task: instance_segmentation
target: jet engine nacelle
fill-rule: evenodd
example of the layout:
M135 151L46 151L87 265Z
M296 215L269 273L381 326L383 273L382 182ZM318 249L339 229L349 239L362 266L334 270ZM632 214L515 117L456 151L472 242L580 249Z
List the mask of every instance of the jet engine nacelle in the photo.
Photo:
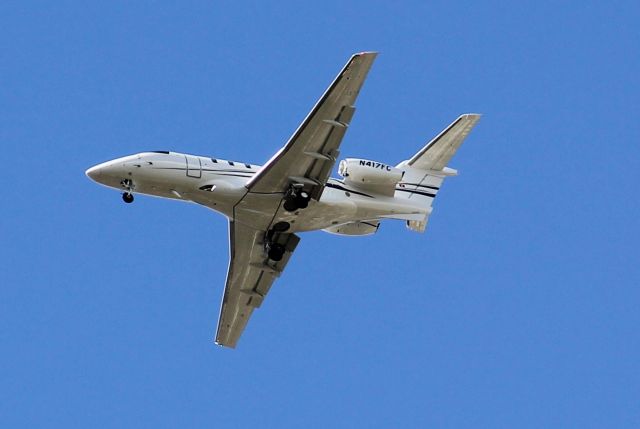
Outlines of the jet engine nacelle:
M339 165L339 173L345 180L354 184L377 185L394 185L400 181L405 173L399 169L379 162L361 159L343 159Z

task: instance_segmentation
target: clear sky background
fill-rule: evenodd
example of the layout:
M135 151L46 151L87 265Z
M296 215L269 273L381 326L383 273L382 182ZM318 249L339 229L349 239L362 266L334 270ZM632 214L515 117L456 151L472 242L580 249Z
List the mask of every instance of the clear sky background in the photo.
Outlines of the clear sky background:
M497 2L276 2L151 1L59 2L4 1L0 3L0 130L3 194L0 204L0 427L241 427L636 428L640 426L640 350L639 185L640 11L637 2ZM342 155L396 163L408 157L461 113L478 112L485 115L451 163L461 176L445 181L425 235L409 232L401 222L386 222L373 237L351 238L306 232L288 268L254 316L235 351L214 346L213 340L228 262L227 219L198 206L140 196L133 205L123 205L118 192L98 186L83 175L86 168L106 160L146 150L165 149L261 164L281 147L352 53L365 50L381 52L357 101L358 110L342 145Z

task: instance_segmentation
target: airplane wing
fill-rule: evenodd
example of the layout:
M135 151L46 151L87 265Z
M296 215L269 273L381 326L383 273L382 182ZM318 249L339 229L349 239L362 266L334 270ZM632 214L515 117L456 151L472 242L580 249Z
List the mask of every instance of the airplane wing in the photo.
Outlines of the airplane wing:
M464 114L459 117L410 159L407 164L413 167L424 170L442 170L447 164L475 125L479 120L481 115L477 114Z
M275 279L283 270L300 239L294 234L281 233L271 239L285 246L286 250L282 260L277 262L268 260L264 252L264 245L265 231L257 230L239 222L231 221L229 225L230 245L230 259L216 336L216 343L223 346L234 348L248 321L254 308L259 307Z
M274 194L274 212L278 210L282 197L277 195L286 192L291 184L302 184L312 198L319 199L339 154L338 148L355 111L354 103L377 53L362 53L353 55L283 148L278 151L247 184L248 193L234 209L234 220L230 224L230 262L216 337L216 344L234 348L254 309L260 306L275 279L283 270L299 241L299 237L292 233L276 232L269 228L273 215L268 209L263 194ZM282 260L276 262L266 257L264 243L267 239L265 229L270 229L269 241L285 246L285 253ZM260 197L264 210L256 211L251 199Z
M283 193L291 183L303 184L312 198L318 200L330 175L339 152L338 148L355 111L354 103L377 53L367 52L353 55L283 148L275 154L247 184L250 193Z

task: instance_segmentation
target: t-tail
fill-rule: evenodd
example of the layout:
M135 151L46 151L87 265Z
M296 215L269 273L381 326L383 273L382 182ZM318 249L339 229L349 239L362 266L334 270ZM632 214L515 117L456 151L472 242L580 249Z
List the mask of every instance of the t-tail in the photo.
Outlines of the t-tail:
M433 201L440 189L445 178L457 175L457 170L447 167L450 160L480 118L480 114L464 114L459 117L412 157L408 160L402 162L396 166L405 172L402 180L396 188L395 197L401 199L408 199L427 208L427 213L423 220L407 220L407 227L413 231L425 232Z

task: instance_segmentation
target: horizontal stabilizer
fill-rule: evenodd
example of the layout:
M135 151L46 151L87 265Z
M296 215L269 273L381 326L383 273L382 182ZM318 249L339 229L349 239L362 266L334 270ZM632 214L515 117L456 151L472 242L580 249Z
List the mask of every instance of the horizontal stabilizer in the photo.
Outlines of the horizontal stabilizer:
M424 233L425 230L428 222L428 217L423 220L417 221L407 221L406 225L408 229L409 229L416 232L423 233Z
M429 216L432 210L431 207L426 207L419 212L409 213L397 213L380 216L382 218L399 219L409 221L422 221Z

